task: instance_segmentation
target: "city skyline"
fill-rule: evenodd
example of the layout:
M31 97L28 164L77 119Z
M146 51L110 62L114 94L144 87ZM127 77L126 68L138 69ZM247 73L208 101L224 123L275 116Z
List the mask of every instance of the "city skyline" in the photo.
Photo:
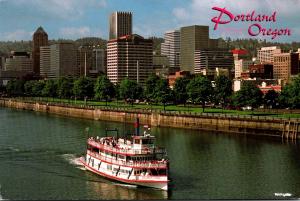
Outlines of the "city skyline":
M38 26L43 26L49 35L49 39L56 39L60 38L71 39L75 39L85 37L100 37L104 39L108 39L109 31L109 16L112 12L119 11L133 12L133 33L148 37L153 36L162 37L166 31L178 29L183 26L188 26L196 24L209 26L209 30L211 38L218 38L220 37L264 39L275 42L286 42L299 41L300 35L300 26L297 22L297 12L300 7L300 1L293 0L287 1L284 5L278 0L267 0L262 2L258 0L249 1L243 0L237 2L233 0L224 1L218 0L190 0L186 1L176 0L167 0L163 1L155 0L129 0L125 1L109 0L89 0L84 2L77 0L67 0L62 2L57 0L41 1L43 0L0 0L0 11L1 15L0 22L6 26L0 27L0 41L31 40L33 33ZM211 8L215 6L224 7L235 14L248 13L254 10L258 13L269 15L276 10L277 14L277 19L276 23L260 23L266 28L274 28L289 27L292 32L291 36L282 36L272 40L268 37L252 37L248 35L247 30L251 22L243 23L233 23L222 26L217 30L213 30L214 23L210 20L219 14Z

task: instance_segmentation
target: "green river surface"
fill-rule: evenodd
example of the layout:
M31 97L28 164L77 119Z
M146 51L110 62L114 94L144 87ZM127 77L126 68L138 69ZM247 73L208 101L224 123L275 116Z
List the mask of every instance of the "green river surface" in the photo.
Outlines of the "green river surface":
M295 143L269 139L251 138L242 135L222 134L193 130L169 128L152 128L152 134L156 136L158 146L166 147L170 161L170 173L171 181L168 192L154 189L125 185L110 181L87 171L76 160L85 153L86 145L86 135L85 130L88 126L91 135L105 136L105 128L117 128L121 131L133 128L133 124L125 126L121 123L86 120L12 109L0 108L0 200L25 200L86 199L171 199L294 199L300 197L300 147Z

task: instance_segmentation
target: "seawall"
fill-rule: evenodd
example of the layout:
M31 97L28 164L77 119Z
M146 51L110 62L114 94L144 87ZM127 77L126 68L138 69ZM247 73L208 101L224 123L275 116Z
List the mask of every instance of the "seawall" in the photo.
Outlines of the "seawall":
M203 113L203 114L187 112L155 111L124 108L99 108L91 106L84 106L66 105L50 103L24 101L13 99L0 99L0 107L6 107L41 112L65 116L97 120L124 122L134 122L137 115L139 115L141 124L146 124L158 127L168 127L203 130L251 135L257 136L274 137L295 140L300 138L300 123L299 119L285 119L270 117L261 117L236 115L216 114Z

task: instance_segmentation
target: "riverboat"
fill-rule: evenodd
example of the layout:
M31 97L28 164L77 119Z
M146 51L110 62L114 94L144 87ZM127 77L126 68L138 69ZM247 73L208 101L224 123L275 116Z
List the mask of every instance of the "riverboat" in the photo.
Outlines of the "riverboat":
M142 135L139 134L139 121L138 118L135 127L135 134L124 137L118 137L118 130L106 130L106 137L89 137L87 141L87 151L85 156L80 159L86 169L92 172L108 179L132 185L156 188L164 190L168 190L168 183L169 161L167 157L166 149L158 147L155 144L156 138L149 133L151 129L147 126L144 126L144 131ZM117 131L117 137L108 136L108 131Z

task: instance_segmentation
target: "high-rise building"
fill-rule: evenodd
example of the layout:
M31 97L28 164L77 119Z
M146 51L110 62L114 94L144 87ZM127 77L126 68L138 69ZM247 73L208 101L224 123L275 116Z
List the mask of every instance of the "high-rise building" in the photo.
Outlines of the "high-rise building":
M219 39L209 39L209 48L210 48L214 49L219 48Z
M80 76L88 76L89 72L92 68L93 62L93 48L92 46L84 45L79 47L77 53L78 53L77 56L79 71Z
M275 79L279 79L283 80L284 83L288 82L290 80L291 76L296 75L300 72L299 69L299 53L295 53L289 52L291 53L282 53L274 54L273 73L274 80Z
M49 78L56 79L62 77L69 76L73 77L75 76L79 76L79 71L77 63L77 52L76 48L74 44L69 42L60 42L62 43L55 44L50 46L50 73Z
M115 12L110 15L110 19L109 23L110 25L110 29L109 38L110 40L119 38L119 37L132 34L132 13L130 12Z
M273 65L271 64L253 64L249 66L249 74L250 78L254 78L267 79L273 79Z
M169 60L170 68L175 68L173 69L179 70L180 68L180 31L178 30L174 30L176 31L169 31L165 33L164 38L164 43L161 44L161 54L168 57Z
M93 53L94 57L93 62L93 67L92 71L94 71L98 73L106 74L107 69L106 68L107 59L106 56L106 51L103 49L95 48L94 50L93 48Z
M51 72L50 69L51 71L50 67L51 69L51 62L50 64L51 59L50 54L51 56L50 47L51 46L41 46L40 49L40 76L43 78L48 78Z
M195 51L198 50L205 49L209 48L209 28L208 26L204 26L194 25L195 26L182 27L180 31L180 69L184 71L190 71L191 73L195 73Z
M33 63L33 70L35 74L39 75L40 73L40 47L43 46L47 46L48 44L48 35L41 26L36 31L33 36L33 49L32 53Z
M273 47L263 47L257 51L257 60L258 58L259 62L264 63L270 63L272 64L274 60L274 54L278 54L281 53L281 49L280 48L276 46L271 46Z
M4 70L5 66L5 58L6 57L2 56L0 58L0 70Z
M199 50L195 50L194 57L194 74L201 73L202 70L207 69L205 70L213 69L213 70L217 68L228 69L229 72L234 66L233 54L229 50L223 49L203 49Z
M153 71L153 41L150 39L144 39L143 37L136 34L125 36L112 40L108 41L107 48L107 75L111 82L118 83L125 78L137 81L139 83L143 84L147 78Z
M250 65L254 64L255 63L251 60L240 59L238 60L234 60L235 72L235 78L241 78L241 73L248 70Z
M103 49L96 48L95 46L91 46L85 45L87 46L83 46L79 47L78 52L77 59L79 70L79 74L82 76L97 77L100 73L105 74L106 72L106 61L105 50Z
M6 59L5 64L5 71L22 71L30 73L34 72L33 71L33 66L32 59L29 52L18 52L12 51L10 56Z

